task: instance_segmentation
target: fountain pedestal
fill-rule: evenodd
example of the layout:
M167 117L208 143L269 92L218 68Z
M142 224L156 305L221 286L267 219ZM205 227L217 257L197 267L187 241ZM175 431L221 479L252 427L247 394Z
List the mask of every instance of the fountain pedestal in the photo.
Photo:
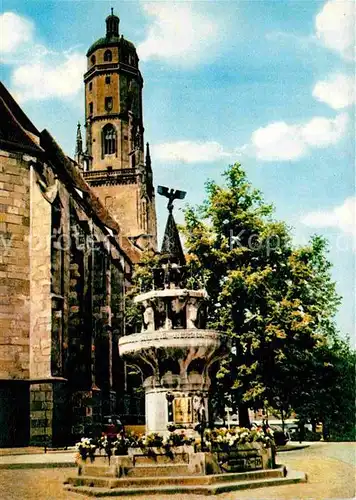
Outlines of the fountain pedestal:
M161 330L130 335L120 339L120 354L139 366L142 371L144 379L146 410L146 432L155 432L164 433L173 428L186 429L188 434L195 433L197 424L208 420L208 393L210 385L209 369L213 363L222 358L224 354L223 344L221 336L218 332L211 330L191 329Z

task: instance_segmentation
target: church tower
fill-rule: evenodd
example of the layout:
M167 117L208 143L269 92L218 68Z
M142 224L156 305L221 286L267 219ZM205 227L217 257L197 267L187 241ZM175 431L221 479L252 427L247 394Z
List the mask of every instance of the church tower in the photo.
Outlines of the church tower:
M139 60L134 45L119 34L119 18L112 11L106 19L106 35L92 44L87 53L87 71L84 76L85 90L85 117L86 139L85 151L80 155L83 159L83 175L95 193L120 225L123 234L143 243L145 238L155 248L157 243L155 203L150 154L148 143L145 155L142 101L143 79L139 69ZM78 154L82 144L77 144Z

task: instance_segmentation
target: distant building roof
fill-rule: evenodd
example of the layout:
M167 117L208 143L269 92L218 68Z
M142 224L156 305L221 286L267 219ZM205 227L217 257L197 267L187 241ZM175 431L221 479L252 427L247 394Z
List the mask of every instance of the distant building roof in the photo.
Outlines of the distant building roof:
M39 144L39 139L40 133L37 129L25 114L2 83L0 81L0 113L1 117L0 126L0 145L3 149L13 151L26 151L35 154L43 153L43 151Z

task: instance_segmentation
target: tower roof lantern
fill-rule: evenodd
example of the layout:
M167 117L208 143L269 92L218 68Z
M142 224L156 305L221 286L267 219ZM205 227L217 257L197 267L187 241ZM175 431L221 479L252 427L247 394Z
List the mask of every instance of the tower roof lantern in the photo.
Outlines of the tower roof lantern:
M113 8L111 8L111 13L106 19L106 34L107 38L114 37L118 37L119 35L119 26L120 20L118 16L114 15L113 10Z
M111 13L106 19L106 34L104 37L100 38L93 43L89 48L86 55L89 58L93 52L100 48L110 47L117 46L117 47L122 46L126 47L131 50L136 51L135 46L133 43L125 39L122 35L120 37L119 30L119 25L120 21L119 17L114 14L111 8Z

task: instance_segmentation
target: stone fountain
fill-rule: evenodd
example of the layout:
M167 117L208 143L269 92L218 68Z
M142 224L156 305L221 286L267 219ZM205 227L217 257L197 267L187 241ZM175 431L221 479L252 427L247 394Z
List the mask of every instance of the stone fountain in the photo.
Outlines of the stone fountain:
M169 212L160 255L160 265L153 269L152 290L137 296L134 301L142 306L142 327L141 332L122 337L119 342L119 353L125 359L138 366L142 373L144 381L146 413L146 432L166 433L174 427L184 429L190 434L196 433L197 424L207 422L209 409L208 398L210 384L209 371L212 365L226 355L226 349L223 335L216 331L206 328L206 304L207 294L204 289L192 290L185 286L187 282L185 260L179 235L173 215L173 198L182 197L185 193L162 188L158 191L169 198L168 207Z
M121 337L118 350L123 358L138 366L143 375L146 401L146 433L158 433L163 436L170 431L183 428L186 434L196 438L197 428L203 434L209 411L209 370L212 364L225 356L227 349L223 334L206 328L206 303L207 295L205 289L193 290L187 288L185 260L177 228L173 216L173 199L183 195L163 187L163 192L169 199L168 207L169 213L160 256L160 265L153 270L153 289L134 298L142 307L142 332ZM66 490L92 496L127 496L160 494L162 498L169 494L188 494L215 495L222 492L307 481L305 474L289 471L287 477L284 465L273 468L272 448L266 448L260 443L247 443L231 453L221 450L205 450L202 443L200 448L187 445L175 447L169 454L161 447L148 449L128 448L126 455L113 456L109 462L106 457L98 456L94 464L78 463L78 475L69 477L66 482Z

